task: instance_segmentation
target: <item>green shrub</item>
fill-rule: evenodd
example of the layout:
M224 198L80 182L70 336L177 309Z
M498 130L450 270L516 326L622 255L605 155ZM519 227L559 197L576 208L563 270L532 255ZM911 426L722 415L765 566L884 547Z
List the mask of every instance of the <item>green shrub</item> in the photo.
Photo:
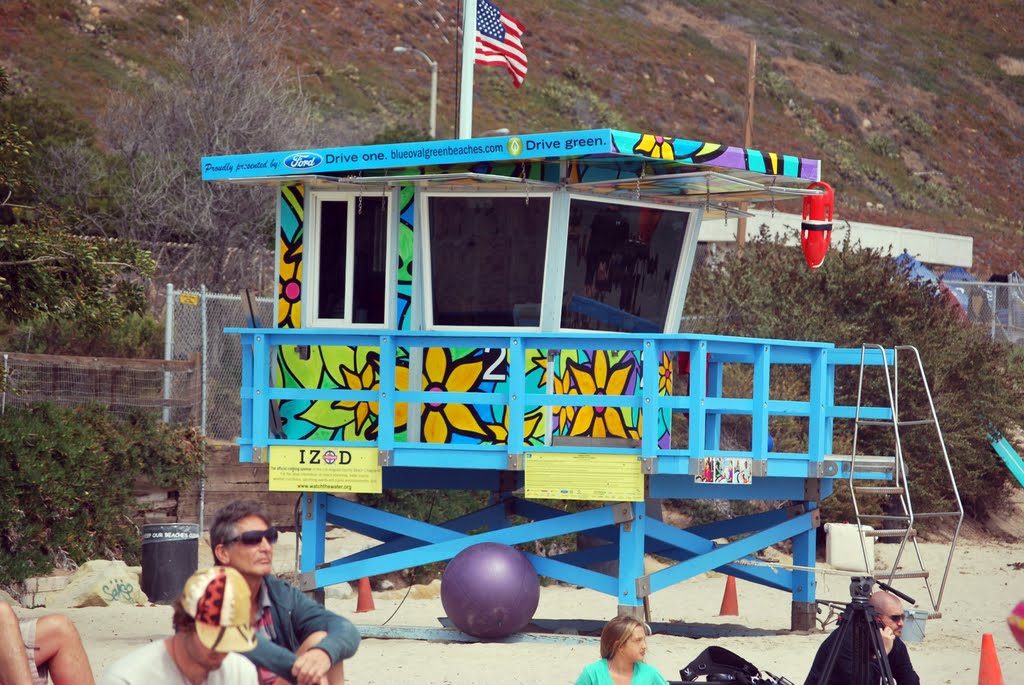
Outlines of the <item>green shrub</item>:
M934 129L921 116L918 112L910 110L898 112L895 116L897 123L906 131L917 137L925 139L931 139L934 135Z
M46 318L36 319L19 325L6 342L9 351L39 354L67 354L79 356L98 356L157 359L163 357L164 337L163 324L151 315L132 312L120 320L111 321L108 327L98 330L82 326L73 320Z
M866 136L865 142L870 150L881 157L888 159L895 159L899 157L899 146L894 140L885 134L877 133L873 133Z
M94 405L66 408L43 403L30 408L8 409L0 418L0 583L16 582L30 576L48 573L64 558L79 563L95 558L118 558L135 565L139 561L140 535L131 518L138 512L133 492L135 481L142 478L162 488L182 489L202 474L205 446L195 429L178 429L166 426L151 414L140 414L126 420L114 418L102 408Z

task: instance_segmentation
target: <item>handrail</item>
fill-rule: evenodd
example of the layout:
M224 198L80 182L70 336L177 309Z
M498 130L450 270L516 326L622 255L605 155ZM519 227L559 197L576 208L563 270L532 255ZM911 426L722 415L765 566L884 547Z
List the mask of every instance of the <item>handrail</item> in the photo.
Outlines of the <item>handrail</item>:
M376 440L360 444L384 450L400 450L427 443L403 442L394 430L395 404L471 404L505 406L508 436L503 446L509 456L528 451L558 450L554 446L527 442L523 427L528 413L560 407L612 407L639 410L642 425L638 446L605 451L635 453L641 458L720 455L724 453L708 435L717 436L723 416L749 416L752 425L750 449L729 450L754 459L768 459L769 416L794 416L808 419L808 461L822 461L831 450L832 421L856 415L856 407L833 404L835 366L861 363L860 350L837 349L829 343L690 334L636 334L597 332L479 332L241 328L229 328L226 333L239 335L243 347L242 410L242 460L256 448L304 442L271 434L271 400L377 403L379 420ZM528 350L626 351L637 354L636 385L629 394L569 394L552 394L549 388L527 388ZM490 392L458 392L446 389L417 390L396 388L398 352L421 348L504 349L505 381ZM292 346L365 347L379 349L379 366L373 388L283 388L271 381L277 347ZM810 379L807 400L782 400L772 397L769 388L772 365L807 365ZM662 357L682 353L707 361L691 365L689 393L677 395L659 393ZM660 415L673 411L690 414L688 445L681 450L658 447ZM722 397L722 371L725 364L747 364L753 369L749 397ZM873 409L879 419L889 418L887 407ZM884 363L880 357L867 363ZM600 454L602 448L587 449Z

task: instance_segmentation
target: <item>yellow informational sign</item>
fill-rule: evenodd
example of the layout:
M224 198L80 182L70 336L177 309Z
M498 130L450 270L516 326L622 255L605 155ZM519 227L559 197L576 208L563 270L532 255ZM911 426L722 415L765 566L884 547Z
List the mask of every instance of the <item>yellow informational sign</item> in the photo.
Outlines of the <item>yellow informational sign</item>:
M374 447L361 448L313 446L270 446L269 451L269 490L274 491L292 492L301 491L368 493L382 493L382 470L378 460L378 449Z
M199 304L199 298L198 294L182 292L179 296L179 303L187 305L195 306Z
M637 455L619 454L561 453L525 453L525 497L535 499L594 500L603 501L644 501L644 481L640 461Z

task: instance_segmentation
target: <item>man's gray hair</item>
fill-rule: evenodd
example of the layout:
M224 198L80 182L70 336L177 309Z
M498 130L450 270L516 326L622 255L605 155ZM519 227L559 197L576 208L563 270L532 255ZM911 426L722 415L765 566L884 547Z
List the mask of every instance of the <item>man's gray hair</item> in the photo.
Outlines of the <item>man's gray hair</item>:
M211 549L216 550L218 545L224 544L236 537L237 533L235 526L239 521L250 516L256 516L262 519L268 527L272 525L271 519L265 507L258 501L251 499L244 499L231 502L219 510L215 515L210 530L210 543Z

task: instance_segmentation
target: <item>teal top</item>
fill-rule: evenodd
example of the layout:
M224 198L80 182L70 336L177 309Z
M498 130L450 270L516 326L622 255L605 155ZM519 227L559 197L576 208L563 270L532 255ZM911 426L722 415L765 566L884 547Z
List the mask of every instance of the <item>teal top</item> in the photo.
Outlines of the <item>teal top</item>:
M602 659L586 666L575 682L575 685L613 685L607 659ZM653 667L643 662L635 662L631 685L667 685L666 679Z

